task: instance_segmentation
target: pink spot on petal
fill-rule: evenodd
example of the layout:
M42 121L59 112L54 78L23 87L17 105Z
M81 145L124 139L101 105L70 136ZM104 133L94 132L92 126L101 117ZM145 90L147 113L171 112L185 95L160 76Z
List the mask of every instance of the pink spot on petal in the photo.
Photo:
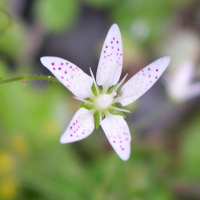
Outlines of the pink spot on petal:
M65 64L68 65L68 62Z
M58 69L59 70L61 70L60 66Z
M63 63L60 64L63 65Z
M72 66L69 67L72 68Z
M112 142L115 143L115 141Z
M72 124L75 125L75 123Z
M69 128L72 129L72 127Z
M124 148L121 149L124 150Z
M63 73L67 74L67 71L66 71Z
M112 39L115 40L115 37Z
M151 77L151 75L148 76Z
M63 76L60 77L63 79Z
M157 79L157 75L155 78Z
M85 134L83 131L82 134Z
M74 135L71 134L70 136L72 137Z
M52 69L55 70L55 68Z
M150 68L147 69L150 70Z
M108 48L108 46L105 47Z
M158 69L155 70L158 71Z
M73 132L76 133L76 131Z
M54 63L51 64L54 65Z

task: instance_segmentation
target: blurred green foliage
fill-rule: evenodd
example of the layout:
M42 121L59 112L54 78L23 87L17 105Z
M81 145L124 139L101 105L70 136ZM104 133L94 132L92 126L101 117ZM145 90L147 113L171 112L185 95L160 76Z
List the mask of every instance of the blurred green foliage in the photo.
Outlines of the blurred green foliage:
M77 0L51 0L37 0L39 1L35 1L35 14L42 23L43 25L48 31L53 32L57 32L62 30L66 28L71 25L76 19L78 15L79 11L79 5L77 1Z
M84 140L74 144L60 145L59 139L79 105L73 99L71 94L62 85L37 81L20 82L22 81L0 86L0 200L21 200L25 199L34 200L76 200L80 199L111 200L174 200L183 199L182 190L177 189L183 186L185 192L184 200L199 199L198 193L195 188L199 191L200 173L200 148L199 144L200 138L200 115L199 111L186 123L181 123L178 128L173 129L172 134L166 133L156 134L148 138L136 136L138 133L132 130L132 148L131 157L126 163L120 160L110 146L101 129L95 130L91 136ZM115 22L119 24L122 33L124 45L124 69L132 74L135 68L129 69L130 64L145 60L155 53L153 49L173 27L177 13L178 7L190 5L195 1L147 0L129 0L125 1L119 0L84 0L80 1L68 0L40 0L34 1L32 10L33 20L38 22L44 30L45 34L51 34L60 33L74 25L79 18L83 4L95 9L107 12L108 26ZM31 24L26 24L17 13L13 12L5 1L0 1L0 80L33 72L36 65L33 58L29 64L23 63L23 59L30 44ZM127 120L132 124L131 117L127 114ZM14 70L10 67L14 62ZM129 107L134 106L138 108L138 103ZM36 41L42 42L41 38ZM171 147L175 142L175 147Z
M200 172L199 168L200 164L200 147L199 143L200 139L200 122L199 124L200 117L199 112L197 112L194 118L193 117L185 128L182 134L183 134L183 137L181 139L180 143L181 143L180 147L181 163L183 167L181 171L183 178L189 179L193 180L197 182L200 180Z

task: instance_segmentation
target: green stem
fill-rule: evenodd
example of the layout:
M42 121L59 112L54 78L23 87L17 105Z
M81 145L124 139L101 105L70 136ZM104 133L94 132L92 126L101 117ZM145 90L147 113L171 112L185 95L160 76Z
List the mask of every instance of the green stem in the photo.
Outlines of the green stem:
M3 80L0 79L0 85L9 83L11 82L20 81L35 80L33 79L39 80L43 80L50 81L58 83L60 83L56 78L48 76L38 75L34 75L30 76L23 76L12 78L7 79Z

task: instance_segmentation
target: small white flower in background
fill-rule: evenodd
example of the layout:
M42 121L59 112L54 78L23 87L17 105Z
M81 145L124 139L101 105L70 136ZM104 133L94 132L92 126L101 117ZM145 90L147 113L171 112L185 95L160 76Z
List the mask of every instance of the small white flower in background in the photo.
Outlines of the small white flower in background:
M164 45L163 49L160 51L170 55L174 59L164 76L165 84L168 93L172 100L176 102L183 102L191 99L197 97L200 93L200 82L194 82L194 79L200 77L197 69L199 60L200 48L200 42L199 35L191 30L181 30L181 31L174 33Z
M91 70L90 70L92 78L86 74L78 67L69 61L56 57L42 57L41 60L42 64L50 70L60 82L72 92L75 96L75 98L83 102L80 109L75 114L68 127L61 137L60 142L63 143L69 143L81 140L85 138L91 134L96 126L97 129L100 124L107 138L119 157L123 160L127 160L130 156L130 147L131 137L128 125L124 119L125 115L121 112L129 112L129 111L119 108L114 104L119 103L123 106L130 104L136 100L147 91L149 90L162 74L170 63L170 57L164 57L157 60L140 71L135 75L124 85L119 93L117 93L118 87L122 84L126 77L126 75L119 84L118 82L121 74L123 58L123 52L122 41L120 31L118 26L115 23L110 29L105 40L101 53L96 76L96 83L93 74Z

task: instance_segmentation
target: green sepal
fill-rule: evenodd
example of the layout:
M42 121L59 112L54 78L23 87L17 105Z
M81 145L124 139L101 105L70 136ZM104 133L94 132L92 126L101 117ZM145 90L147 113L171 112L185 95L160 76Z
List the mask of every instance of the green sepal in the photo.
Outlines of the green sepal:
M109 112L114 115L119 115L125 118L127 117L121 112L121 111L113 109L109 108L111 109L108 109Z
M89 98L85 98L86 101L87 99L87 101L91 102L93 101Z
M86 109L90 110L94 107L93 106L92 104L88 104L84 102L80 104L80 107L86 108Z
M98 129L100 124L100 116L99 112L97 112L94 114L94 118L95 124L96 129Z
M108 90L107 93L108 94L112 93L119 84L117 84L115 85Z
M92 91L95 96L97 96L97 93L94 83L91 88ZM101 89L97 86L97 87L99 91L99 93L101 93Z

